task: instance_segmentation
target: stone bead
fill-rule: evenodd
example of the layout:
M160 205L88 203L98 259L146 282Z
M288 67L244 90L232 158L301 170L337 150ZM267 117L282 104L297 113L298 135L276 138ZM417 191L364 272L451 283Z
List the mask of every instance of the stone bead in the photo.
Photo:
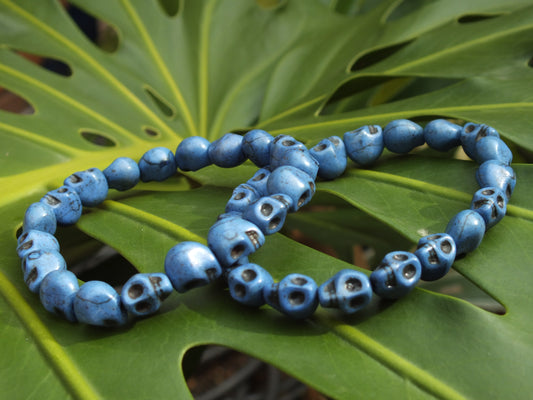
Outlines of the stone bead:
M82 205L81 200L77 192L66 186L62 186L59 188L48 192L40 201L50 206L53 210L58 224L63 226L72 225L78 221L82 213Z
M412 121L403 119L393 121L386 125L383 131L383 138L385 147L391 152L403 154L409 152L420 145L424 144L424 135L422 127Z
M168 148L162 147L157 147L149 150L144 154L138 164L140 171L140 178L143 182L156 181L163 181L175 174L177 169L174 154Z
M255 225L266 235L270 235L277 232L282 228L286 218L287 212L287 206L280 200L270 197L261 197L261 198L244 209L242 216L245 219L251 222Z
M121 294L121 301L126 310L137 317L147 316L153 314L159 310L162 301L172 293L173 288L169 279L164 273L140 273L132 276L124 285Z
M72 322L77 322L73 307L73 303L76 293L79 288L78 280L75 274L67 270L57 270L51 272L42 280L39 291L40 298L41 302L46 310L62 317Z
M89 281L82 285L75 295L73 305L75 315L79 322L96 326L111 327L124 326L127 322L127 313L122 303L119 295L113 287L106 283L101 281Z
M271 194L270 197L274 199L279 200L284 205L287 210L287 212L291 212L291 210L293 202L291 198L288 195L280 193L276 193L278 194Z
M507 201L502 190L495 187L487 187L479 190L475 193L472 200L470 209L477 212L482 216L486 226L486 230L492 227L500 221L505 216L506 212Z
M263 130L255 129L246 133L243 138L242 147L243 152L247 158L251 160L255 165L262 168L268 165L270 161L270 157L271 145L274 139L270 134Z
M108 187L116 190L123 191L133 188L140 181L140 170L138 164L133 159L126 157L119 157L112 162L103 172L108 182Z
M486 161L493 160L501 163L506 165L510 165L512 161L513 157L512 153L508 146L499 138L494 136L487 136L483 137L476 142L475 152L476 156L475 161L481 164Z
M418 241L417 249L414 253L419 260L421 265L421 279L425 281L433 281L441 278L448 273L456 257L456 247L453 239L449 234L440 233L423 237Z
M321 306L327 308L337 308L346 314L353 314L366 306L370 301L372 297L372 290L369 279L364 273L350 269L345 269L340 271L334 276L322 284L318 289L318 298Z
M57 223L54 211L48 204L41 202L36 202L29 206L25 213L23 225L23 229L26 233L31 230L35 230L45 232L53 235L55 232L57 227Z
M320 178L329 180L337 178L343 174L347 165L347 159L345 146L341 138L337 136L333 136L322 140L315 146L309 150L312 157L317 160L319 165L318 174Z
M464 152L473 160L475 160L477 156L476 149L476 143L482 138L488 136L499 138L499 133L493 128L484 124L466 123L461 132L461 141L463 148Z
M243 140L242 136L232 133L226 133L225 135L211 143L208 149L208 152L211 162L220 167L225 168L231 168L240 165L245 161L246 157L244 153L242 144Z
M78 193L83 206L93 207L104 201L107 195L108 189L107 179L106 178L102 171L97 168L91 168L87 170L77 172L64 179L64 185L71 188Z
M442 119L437 119L428 123L423 130L424 141L432 148L439 151L447 151L452 149L461 145L461 137L462 127L449 121Z
M265 168L260 168L246 183L246 185L253 187L260 196L264 196L268 194L267 184L268 178L271 172Z
M234 189L231 197L227 203L225 208L225 212L243 212L246 207L250 204L256 201L261 195L252 187L245 184L241 184Z
M234 299L242 304L253 307L258 307L265 304L263 293L264 287L273 285L273 278L267 271L256 264L251 263L247 263L233 269L229 272L227 277L229 290L232 297Z
M476 180L481 188L488 187L495 187L501 189L505 194L507 200L509 200L514 190L516 183L516 176L514 170L509 166L494 160L489 160L480 165L480 166L476 172Z
M270 169L273 171L282 166L291 166L299 169L309 175L313 180L316 179L319 167L318 163L312 156L303 144L290 136L280 135L272 143L270 159Z
M197 287L204 286L217 279L222 274L222 268L214 253L209 248L202 244L190 241L185 241L179 243L170 249L165 258L165 272L175 290L182 293Z
M346 150L347 156L356 163L362 166L367 166L375 162L379 158L383 151L384 147L383 135L382 128L377 125L366 125L355 130L344 133L343 140Z
M176 149L175 156L176 164L178 168L184 171L196 171L211 164L208 151L210 143L207 139L197 136L194 136L183 139Z
M472 210L463 210L457 214L451 219L446 228L446 233L450 235L454 240L457 250L457 255L459 256L472 251L479 246L483 238L486 228L486 227L483 217L478 213Z
M268 193L272 195L281 193L291 198L292 203L290 207L290 211L296 211L308 203L311 199L315 192L315 184L313 179L303 171L293 166L282 166L273 171L268 178L267 185Z
M18 238L17 243L17 252L18 256L22 259L32 252L40 250L47 251L59 251L60 247L58 241L52 234L45 232L37 230L31 230L25 232Z
M371 284L374 292L382 298L391 299L397 299L406 295L413 289L419 280L421 275L421 265L417 257L412 253L400 251L394 251L385 256L378 267L373 271L370 277Z
M40 286L44 278L53 271L60 270L66 270L66 263L64 259L58 251L46 250L38 250L28 254L23 260L22 267L24 276L24 280L30 291L37 293L39 292Z
M300 274L289 274L278 283L274 283L264 287L263 294L265 300L267 304L288 316L297 319L304 319L312 315L318 305L317 285L314 280L307 276Z

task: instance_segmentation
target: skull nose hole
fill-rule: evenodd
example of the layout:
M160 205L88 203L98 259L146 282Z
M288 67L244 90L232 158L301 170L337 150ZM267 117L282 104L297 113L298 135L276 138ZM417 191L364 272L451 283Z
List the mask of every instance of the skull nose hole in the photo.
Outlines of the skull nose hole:
M33 240L29 240L29 241L23 243L20 247L20 249L25 250L29 249L30 248L33 246Z
M261 206L260 211L263 216L269 217L268 216L272 213L274 208L273 207L272 205L268 203L265 203Z
M209 268L205 270L207 277L209 281L214 281L218 276L216 268Z
M498 211L496 205L494 204L493 203L491 213L491 217L494 219L496 219L498 215Z
M306 202L310 195L310 194L309 190L306 190L301 196L298 201L297 203L298 207L299 207L303 206Z
M340 140L335 137L330 137L329 140L336 146L338 146L340 144Z
M51 206L55 206L61 203L60 200L53 196L48 194L46 195L45 196L45 201Z
M319 152L324 150L328 147L327 146L326 144L320 144L316 146L315 145L314 150Z
M504 200L502 196L497 196L497 203L500 208L503 208L504 206Z
M429 253L428 260L430 264L437 264L439 261L438 256L434 248L432 247L429 251ZM405 271L404 269L404 273L405 275Z
M265 178L265 174L263 173L260 174L256 176L251 180L255 181L260 181Z
M69 180L70 182L76 184L74 183L78 183L82 181L82 178L75 174L72 174L69 178Z
M393 259L397 260L398 261L404 261L408 259L408 256L404 254L400 253L398 253L393 255Z
M235 193L234 200L240 200L244 198L245 197L245 193L241 192L240 192L236 194Z
M64 187L63 187L59 189L58 188L58 193L64 193L68 191L68 189Z
M29 274L26 280L25 281L26 284L28 285L34 282L38 277L38 272L36 268L33 268Z
M467 133L471 133L475 128L475 124L470 123L465 126L464 131Z
M365 303L365 298L362 296L358 296L350 300L349 304L351 308L355 308L359 307Z
M131 299L135 299L139 297L143 294L144 289L142 285L138 284L133 284L128 290L128 295Z
M494 194L494 190L490 189L486 189L481 192L481 193L486 196L492 196Z
M307 282L308 281L304 278L300 277L295 277L291 279L291 282L296 285L301 286L305 285Z
M442 242L440 247L442 251L447 254L451 253L452 249L452 243L447 240L446 240Z
M234 292L236 296L241 298L245 296L246 292L246 288L241 284L236 284L234 287Z
M242 279L246 282L249 282L253 280L257 277L257 275L255 271L251 269L247 269L243 271L241 275Z
M300 305L304 303L305 299L305 294L302 292L299 291L295 291L291 293L290 294L288 298L290 304L294 306Z
M241 257L243 254L245 250L245 248L243 244L238 244L232 248L231 253L231 257L235 260Z
M146 301L141 301L135 305L135 310L140 314L144 314L150 311L151 307L151 305Z
M368 129L370 133L371 134L375 134L379 131L378 130L374 125L370 125L368 128Z
M484 125L482 125L479 132L476 137L476 141L478 141L482 138L487 136L487 130L488 126Z
M414 265L410 264L407 264L409 265L405 266L402 272L402 274L404 278L409 279L413 278L416 274L416 269Z
M351 291L349 292L354 292L358 291L362 289L362 284L360 280L356 278L350 278L345 282L345 286L346 290Z
M274 217L270 222L268 228L269 226L269 230L273 230L277 229L277 228L281 222L281 218L279 217Z

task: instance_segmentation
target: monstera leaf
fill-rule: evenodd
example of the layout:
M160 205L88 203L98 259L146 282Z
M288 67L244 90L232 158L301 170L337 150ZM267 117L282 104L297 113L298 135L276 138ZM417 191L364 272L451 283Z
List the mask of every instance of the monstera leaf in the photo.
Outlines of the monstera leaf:
M116 48L98 47L79 30L59 0L0 0L0 85L31 104L29 115L0 111L0 199L1 387L4 398L191 398L181 367L186 351L201 344L218 344L231 347L275 365L332 398L446 398L529 398L533 388L533 325L530 319L533 252L529 244L533 229L533 170L527 162L533 148L532 61L533 8L528 0L337 1L271 0L173 1L169 0L73 1L76 6L105 23L119 37ZM437 117L492 124L514 150L518 183L504 221L488 232L480 248L454 265L455 269L505 307L505 315L497 315L458 298L419 289L397 302L376 301L367 311L349 318L324 309L302 322L291 321L267 307L252 311L232 302L222 283L168 298L159 314L114 331L70 324L46 312L22 281L19 261L14 251L24 209L75 171L93 167L105 168L118 155L139 159L145 150L159 145L174 149L182 138L197 134L213 140L229 131L242 132L254 127L295 136L308 144L371 123L384 124L395 118L411 118L422 123ZM290 217L288 223L319 243L346 248L357 240L381 253L411 248L425 232L442 232L452 215L467 207L476 188L474 163L422 149L411 156L393 157L389 154L371 170L351 167L335 182L319 182L315 205ZM98 241L113 247L140 272L161 271L166 251L182 239L204 242L208 230L234 188L255 172L250 163L233 170L208 169L185 175L177 174L166 182L142 184L121 197L114 193L100 206L87 210L77 226L61 229L60 239L69 261L90 255ZM298 243L283 234L275 234L251 259L267 268L277 280L290 272L306 273L319 283L350 264ZM22 53L54 60L68 71L62 76L28 60Z

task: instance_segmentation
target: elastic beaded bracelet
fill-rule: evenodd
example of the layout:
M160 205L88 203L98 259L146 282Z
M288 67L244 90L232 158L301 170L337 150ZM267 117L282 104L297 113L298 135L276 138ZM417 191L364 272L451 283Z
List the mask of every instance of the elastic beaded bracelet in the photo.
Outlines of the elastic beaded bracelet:
M174 155L169 149L158 147L147 151L138 163L128 158L117 158L104 171L94 168L73 174L65 179L63 186L46 194L40 201L29 206L24 218L23 232L18 241L17 253L22 260L24 280L31 291L39 294L44 308L73 322L78 321L99 326L120 326L127 323L129 314L140 317L156 313L161 303L174 289L182 293L224 277L227 281L230 295L241 304L256 307L266 304L293 318L308 318L318 306L336 308L347 314L358 312L369 303L374 293L383 298L396 299L408 294L420 279L430 281L444 277L456 259L478 247L486 231L502 219L516 182L514 171L510 166L512 154L495 129L485 125L469 123L462 127L445 120L430 121L424 128L409 120L396 120L383 127L370 125L345 133L343 138L335 136L324 139L311 149L290 136L282 135L275 138L263 130L251 130L243 136L230 133L211 143L200 137L188 137L180 143ZM461 211L451 219L444 232L421 237L415 252L395 251L386 255L370 276L354 269L344 269L319 286L310 277L296 273L290 274L277 283L263 267L249 262L248 257L264 244L265 236L279 232L289 212L295 212L310 201L316 191L315 178L334 179L344 174L348 158L364 167L377 160L385 148L394 153L406 153L424 143L437 150L445 152L461 144L467 155L480 164L475 176L481 188L474 195L469 209ZM81 217L83 206L94 207L104 200L109 188L122 191L133 187L140 181L162 181L173 175L178 168L184 171L195 171L211 164L226 168L239 165L248 158L260 168L249 180L235 189L222 214L208 232L206 245L187 241L179 243L168 251L165 260L165 273L140 273L133 276L124 284L120 295L107 282L89 281L79 287L76 276L68 270L54 235L57 226L72 225Z

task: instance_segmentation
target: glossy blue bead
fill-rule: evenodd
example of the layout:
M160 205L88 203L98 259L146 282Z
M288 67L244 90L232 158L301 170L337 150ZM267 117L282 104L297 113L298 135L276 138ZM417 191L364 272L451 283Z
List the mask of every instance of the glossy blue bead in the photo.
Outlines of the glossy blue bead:
M220 167L229 168L237 166L244 162L246 158L243 152L243 137L233 133L226 133L225 135L211 143L208 149L208 152L211 162Z
M457 214L451 219L446 228L446 233L450 235L453 238L456 245L457 255L459 256L472 251L479 246L483 238L486 228L486 227L483 217L478 213L472 210L463 210Z
M81 200L77 192L67 186L63 186L59 188L48 192L40 201L48 205L53 209L58 225L66 226L71 225L77 222L81 216L82 212L82 205Z
M58 251L48 250L38 250L28 254L23 260L22 267L24 276L24 280L30 291L37 293L43 280L50 272L58 270L66 270L66 263L64 259Z
M418 241L417 249L414 253L419 260L422 268L421 275L421 279L425 281L433 281L441 278L447 274L451 267L456 257L456 247L453 239L449 234L440 233L423 237Z
M265 304L263 293L264 287L273 285L273 278L267 271L256 264L251 263L247 263L232 269L228 274L228 287L232 298L241 303L242 304L253 307L258 307Z
M322 140L315 146L309 150L312 157L317 160L319 165L318 174L320 178L329 180L337 178L344 173L347 165L347 159L345 146L343 141L338 136L333 136Z
M466 123L461 132L461 141L463 148L464 152L473 160L475 160L477 156L476 149L476 145L479 140L484 137L490 136L494 137L499 138L499 133L493 128L484 124Z
M397 299L406 295L415 287L421 276L421 264L417 257L412 253L400 251L396 251L387 254L383 259L380 264L372 273L370 277L371 284L374 292L382 298L391 299Z
M513 157L512 153L508 146L499 138L494 136L487 136L483 137L476 142L476 146L475 153L476 155L475 160L480 164L484 163L485 161L494 160L506 165L510 165L512 161Z
M29 253L40 250L49 251L59 251L60 247L58 241L52 234L45 232L37 230L32 230L24 232L18 239L17 242L17 252L18 256L22 259L26 257Z
M41 202L36 202L29 206L25 213L23 225L23 230L26 232L32 230L37 230L52 234L56 232L57 223L54 211L48 204Z
M259 167L264 167L268 165L270 161L270 155L271 145L274 139L270 134L263 130L255 129L246 133L243 138L242 147L243 152L247 158L251 160L253 163Z
M72 322L77 322L73 307L73 303L75 295L79 288L78 280L75 274L67 270L57 270L51 272L42 280L39 291L41 302L46 310L62 317Z
M347 156L356 163L362 166L367 166L375 162L379 158L383 151L384 147L383 135L382 128L377 125L366 125L355 130L344 133L343 140L346 150Z
M164 181L176 173L177 165L176 167L175 157L171 150L164 147L157 147L147 151L142 157L138 164L140 171L140 178L143 182L156 181Z
M447 151L452 149L461 145L461 137L462 127L449 121L442 119L437 119L428 123L423 130L424 141L432 148L439 151Z
M509 200L514 190L516 183L516 176L514 170L509 166L494 160L489 160L480 165L480 166L476 172L476 180L481 188L490 187L495 187L501 189L505 194L507 200Z
M104 175L106 178L108 183L108 187L116 190L123 191L133 188L140 181L140 170L138 164L133 159L125 157L119 157L112 162L107 168L103 170Z
M311 177L301 170L292 166L282 166L273 171L270 175L267 182L267 187L269 195L284 194L290 198L292 202L290 206L290 211L296 211L308 203L311 199L315 192L315 185L314 181Z
M492 227L500 221L505 216L507 203L504 192L502 190L495 187L487 187L479 190L475 193L472 200L470 209L475 211L482 216L486 226L486 230Z
M270 197L262 197L247 207L243 212L242 217L256 225L265 235L270 235L279 231L282 227L285 221L288 210L286 204L276 198Z
M318 289L318 298L321 306L327 308L337 308L346 314L353 314L366 306L370 301L372 297L372 290L369 279L364 273L350 269L345 269L340 271L334 276L322 284Z
M127 313L122 303L119 295L113 287L106 283L101 281L89 281L82 285L75 295L73 305L75 315L79 322L96 326L111 327L124 326L127 322Z
M270 168L273 171L282 166L291 166L299 169L309 175L313 180L316 179L319 167L318 163L312 156L303 144L290 136L281 135L275 138L271 146Z
M178 146L176 150L175 157L178 168L184 171L196 171L211 164L208 151L210 143L207 139L197 136L184 138Z
M414 148L424 144L424 135L422 127L412 121L404 119L400 119L388 123L383 130L383 138L385 147L392 152L402 154L407 153L414 149Z
M270 171L265 168L261 168L255 173L253 177L249 179L246 183L246 185L253 187L260 196L264 196L268 194L267 182L270 175Z
M188 241L184 241L176 245L169 250L165 258L165 272L176 291L183 293L194 288L206 285L215 280L221 275L222 271L221 266L214 253L207 247L199 243Z
M264 287L263 294L265 300L267 304L290 317L297 319L303 319L311 316L318 306L317 286L313 279L307 276L300 274L289 274L278 283L274 283Z
M87 170L77 172L64 179L64 185L71 188L78 193L83 206L93 207L104 201L107 195L108 189L107 179L106 178L102 171L97 168L91 168Z
M122 289L121 296L122 303L126 310L137 317L141 317L153 314L159 310L162 301L172 293L173 289L172 285L167 275L160 273L140 273L132 276L125 284Z
M227 203L225 208L225 212L243 212L246 207L250 204L256 201L261 195L252 187L245 184L241 184L234 189L231 197Z

